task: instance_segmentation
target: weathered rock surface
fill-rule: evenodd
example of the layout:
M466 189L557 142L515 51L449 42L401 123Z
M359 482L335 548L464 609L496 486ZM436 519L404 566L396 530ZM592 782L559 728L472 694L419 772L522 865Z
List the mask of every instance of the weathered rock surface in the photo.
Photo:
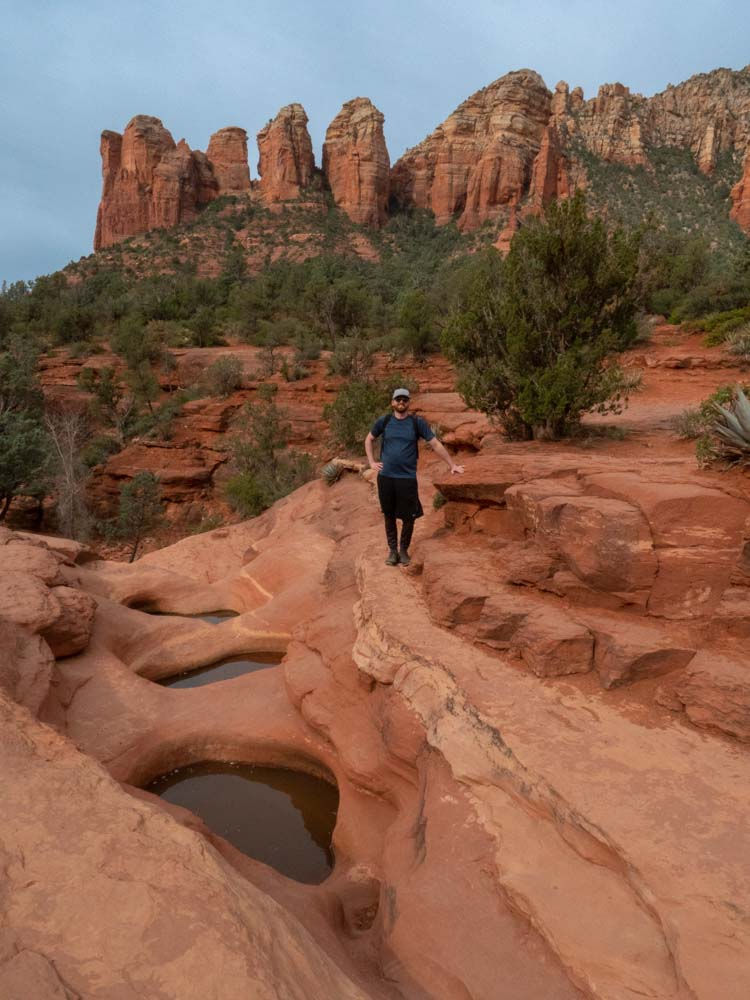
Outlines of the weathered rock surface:
M311 183L315 166L312 144L307 127L308 118L301 104L295 103L282 108L273 120L261 129L257 136L259 154L258 171L260 178L260 189L265 202L272 203L298 198Z
M750 235L750 154L745 158L743 176L731 190L732 207L730 215L745 232Z
M393 167L391 190L399 204L433 210L438 224L447 223L457 214L460 229L473 229L487 219L497 217L504 207L519 202L526 192L533 161L540 149L550 114L550 96L540 76L528 69L506 75L464 101L452 115L419 145L407 151Z
M107 131L102 133L101 148L103 184L94 242L96 250L155 228L168 228L194 219L201 208L219 195L243 193L251 188L247 160L247 135L243 129L232 127L223 129L212 136L208 154L191 150L184 139L177 144L158 118L139 114L129 122L123 134Z
M0 769L3 775L0 804L4 821L2 847L4 890L0 907L3 930L0 952L0 992L9 999L100 996L197 998L273 997L308 998L314 995L360 999L370 994L357 987L321 950L299 922L263 892L236 874L202 836L176 823L164 810L127 795L99 764L78 752L69 741L38 723L0 694Z
M383 132L384 115L366 98L356 98L345 103L341 110L328 127L323 148L323 171L331 190L335 203L356 223L379 226L384 223L388 211L390 161Z
M676 689L676 696L683 706L688 718L696 725L718 730L750 744L750 663L745 656L728 656L704 651L695 657Z
M247 132L242 128L231 126L222 129L212 135L205 155L211 166L218 185L219 194L240 194L250 189L250 176L248 163Z

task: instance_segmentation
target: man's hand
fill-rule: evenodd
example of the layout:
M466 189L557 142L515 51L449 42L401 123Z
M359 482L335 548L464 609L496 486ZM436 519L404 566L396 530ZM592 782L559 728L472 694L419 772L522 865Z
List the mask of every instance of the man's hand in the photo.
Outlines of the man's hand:
M458 465L452 464L450 469L451 475L456 474L464 474L464 468L462 465Z
M375 471L382 472L383 466L383 462L370 461L370 468Z

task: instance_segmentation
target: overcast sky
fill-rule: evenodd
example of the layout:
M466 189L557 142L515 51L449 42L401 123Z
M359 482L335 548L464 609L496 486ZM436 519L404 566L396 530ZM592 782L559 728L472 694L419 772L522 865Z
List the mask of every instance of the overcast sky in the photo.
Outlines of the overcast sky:
M369 96L385 115L386 138L392 162L408 147L417 143L469 95L510 70L527 67L537 70L551 89L562 78L591 97L602 82L620 81L646 96L720 65L738 69L750 63L750 3L746 0L567 0L465 0L345 0L213 0L133 0L117 3L87 0L0 0L0 280L31 279L90 253L101 184L99 136L103 128L121 131L134 114L159 116L174 137L204 151L211 133L226 125L242 125L249 133L251 176L257 176L255 134L284 105L297 100L306 107L318 164L325 129L344 101L356 96Z

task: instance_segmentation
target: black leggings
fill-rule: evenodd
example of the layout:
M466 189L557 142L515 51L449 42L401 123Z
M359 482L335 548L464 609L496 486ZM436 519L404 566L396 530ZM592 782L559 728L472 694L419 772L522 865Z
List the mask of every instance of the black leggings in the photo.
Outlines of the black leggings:
M399 549L397 527L396 515L385 515L385 524L386 536L389 549L395 550ZM404 518L402 524L400 546L402 550L408 550L412 537L415 518Z

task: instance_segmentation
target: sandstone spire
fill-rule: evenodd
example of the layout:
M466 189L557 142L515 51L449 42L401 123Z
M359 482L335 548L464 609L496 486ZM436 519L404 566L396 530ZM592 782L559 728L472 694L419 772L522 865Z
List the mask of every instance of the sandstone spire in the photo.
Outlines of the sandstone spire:
M312 144L307 127L308 119L302 104L293 103L282 108L273 120L257 133L259 155L258 170L261 180L260 187L264 201L272 203L297 198L311 182L315 166Z
M220 194L237 194L250 190L250 177L248 161L247 132L242 128L231 126L220 129L211 136L206 156L212 166Z
M383 132L384 115L366 98L356 98L344 104L341 110L328 127L323 148L323 171L329 183L335 202L354 222L379 226L385 222L388 207L390 162Z

